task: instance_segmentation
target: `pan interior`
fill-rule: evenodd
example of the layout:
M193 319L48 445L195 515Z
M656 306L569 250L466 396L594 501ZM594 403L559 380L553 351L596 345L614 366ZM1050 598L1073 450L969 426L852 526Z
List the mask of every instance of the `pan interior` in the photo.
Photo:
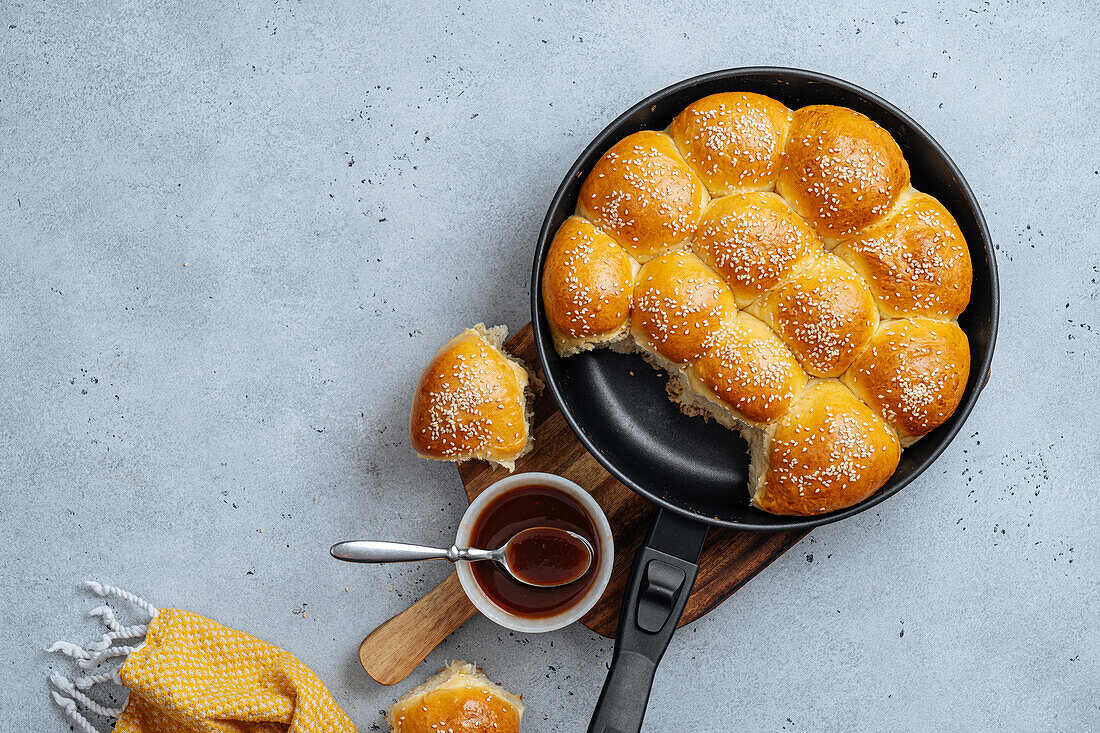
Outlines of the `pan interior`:
M911 481L939 455L961 427L987 377L997 320L996 270L990 242L980 211L962 176L930 136L888 104L847 83L808 72L788 69L752 69L718 72L677 84L636 105L597 137L573 167L551 205L538 242L532 292L536 339L543 368L562 413L586 446L609 471L635 491L671 509L709 523L758 530L806 528L854 514L878 503ZM711 421L683 415L666 395L667 375L652 368L641 356L602 349L562 359L555 354L538 295L541 269L549 242L561 223L573 213L582 179L604 152L619 139L641 129L664 129L685 106L700 98L721 91L749 91L770 95L793 109L815 103L846 106L866 114L889 131L901 147L910 166L914 187L936 196L955 217L969 245L974 267L974 281L970 305L958 321L970 340L972 363L967 389L955 414L943 425L903 452L898 469L880 492L855 507L819 517L777 517L750 507L747 500L747 444L736 434Z
M667 375L654 369L638 355L596 350L558 361L554 370L560 392L568 402L570 413L605 461L625 467L654 494L709 517L732 517L747 504L747 444L738 434L710 421L684 415L666 396Z

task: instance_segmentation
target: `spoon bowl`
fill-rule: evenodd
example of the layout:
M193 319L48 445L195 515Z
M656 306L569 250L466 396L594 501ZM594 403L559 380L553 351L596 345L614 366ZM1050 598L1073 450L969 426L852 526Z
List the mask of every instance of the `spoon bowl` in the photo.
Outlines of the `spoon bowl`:
M590 542L582 536L572 531L548 527L533 527L518 532L498 552L502 553L499 561L516 580L527 585L538 587L559 587L576 581L585 575L593 562L594 550Z

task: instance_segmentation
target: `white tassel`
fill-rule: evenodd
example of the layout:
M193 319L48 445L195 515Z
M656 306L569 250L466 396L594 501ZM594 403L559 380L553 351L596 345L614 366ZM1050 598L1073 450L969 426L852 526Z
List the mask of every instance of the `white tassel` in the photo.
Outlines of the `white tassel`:
M118 631L121 627L114 614L113 609L106 605L102 605L88 612L88 617L100 617L101 621L112 631Z
M114 596L128 601L146 611L150 616L150 618L155 618L160 611L144 600L138 597L133 594L113 586L107 585L102 585L94 581L85 581L84 586L88 588L101 597Z
M59 652L72 658L81 660L88 659L92 654L83 647L73 643L64 641L58 641L45 650L50 653Z
M81 690L86 690L97 684L108 682L112 682L116 684L121 685L118 673L118 669L93 675L86 676L71 680L75 687Z
M86 647L87 651L96 652L104 650L111 646L115 640L136 638L145 636L148 631L147 625L136 625L128 627L121 627L117 630L104 634L100 641L93 643Z
M122 712L121 708L113 708L107 707L95 701L76 688L75 684L70 680L57 673L53 673L50 677L50 682L61 691L94 712L102 716L107 717L117 718Z
M64 697L55 691L51 691L51 695L55 703L64 710L69 717L83 733L99 733L83 715L79 712L75 701L69 698Z
M137 650L137 646L122 646L120 647L112 647L105 650L94 652L92 656L88 659L78 660L77 664L81 669L88 670L92 669L108 659L124 657Z
M55 642L47 651L61 653L74 659L81 669L91 669L112 658L125 657L137 650L137 646L113 646L117 640L143 638L148 632L148 623L122 626L109 606L102 605L89 612L89 616L98 617L109 630L97 641L83 646L64 641ZM84 692L103 682L120 682L117 669L85 676L72 680L56 673L50 675L50 681L61 693L51 690L51 696L83 733L99 733L79 709L78 704L104 717L117 719L123 709L104 706L91 698ZM113 586L103 585L94 581L85 581L84 586L100 597L112 597L125 600L145 611L151 620L158 616L159 610L140 597Z

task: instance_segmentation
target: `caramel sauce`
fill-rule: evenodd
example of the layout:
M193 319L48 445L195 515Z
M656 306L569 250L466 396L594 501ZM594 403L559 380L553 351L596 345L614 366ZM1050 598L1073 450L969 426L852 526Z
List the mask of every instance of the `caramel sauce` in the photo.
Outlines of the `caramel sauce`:
M568 531L550 527L535 527L524 530L508 541L505 555L508 566L516 578L532 585L543 586L558 586L576 581L587 571L593 559L583 540Z
M492 562L471 563L471 570L476 582L490 599L505 611L515 615L530 618L540 618L555 615L575 604L583 597L595 581L600 550L599 536L594 522L580 503L569 495L547 485L533 484L509 489L492 500L477 517L471 532L470 543L473 547L498 548L524 529L546 527L571 531L585 538L594 550L591 565L576 581L561 586L541 588L527 585L515 579L503 568ZM551 567L556 563L553 558L547 559L537 550L532 556L542 556L545 561L537 560L527 570L537 574L550 567L549 572L561 573ZM542 548L551 553L555 546L547 545Z

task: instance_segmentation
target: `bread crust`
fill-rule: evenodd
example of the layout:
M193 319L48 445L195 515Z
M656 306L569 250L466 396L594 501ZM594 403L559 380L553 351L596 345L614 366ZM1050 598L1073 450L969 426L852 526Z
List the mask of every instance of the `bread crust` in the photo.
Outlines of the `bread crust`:
M820 377L835 377L844 372L869 341L878 322L878 316L870 290L864 281L838 257L826 252L810 266L799 268L793 276L751 306L749 310L776 331L810 374Z
M712 331L737 311L734 298L726 284L696 256L688 252L675 251L647 263L640 268L635 289L631 326L632 334L646 348L676 363L687 363L701 354Z
M909 318L882 323L866 348L842 377L843 383L880 415L902 436L903 444L908 445L945 422L957 407L963 396L970 369L970 350L966 334L953 322L924 318Z
M820 255L822 244L816 233L789 206L781 197L773 193L756 192L729 195L713 200L701 220L691 244L692 251L714 269L726 282L735 296L739 307L744 307L791 276L796 266Z
M629 325L636 263L613 239L582 217L574 216L567 220L557 232L547 255L541 280L543 301L555 347L559 354L565 355L624 337Z
M466 662L454 661L427 681L406 693L388 709L386 719L392 733L519 733L524 708L520 697L495 684L478 669Z
M642 131L628 136L611 147L596 164L582 185L578 200L578 212L612 237L636 259L644 262L682 244L694 231L709 197L707 189L682 158L671 139L664 132Z
M760 485L753 488L753 504L772 514L809 516L836 511L856 504L874 494L891 476L900 458L900 443L894 431L876 414L836 380L820 380L810 385L787 413L766 430L763 447L767 457L767 468L761 477Z
M775 189L812 225L827 243L852 237L887 215L910 182L909 167L899 147L888 132L864 115L847 108L829 105L816 105L799 109L793 115L788 141Z
M667 130L685 160L714 195L722 195L736 191L773 189L778 175L792 112L783 104L767 96L745 92L730 92L707 96L690 105L673 120Z
M911 190L891 215L855 238L837 246L834 251L854 268L868 284L884 317L900 317L908 315L924 315L954 318L963 312L969 302L973 277L972 264L967 244L953 217L933 196Z
M720 403L743 421L755 425L767 424L784 414L808 383L805 373L794 356L772 330L753 316L743 312L722 322L709 339L703 352L686 370L691 387L696 392Z

